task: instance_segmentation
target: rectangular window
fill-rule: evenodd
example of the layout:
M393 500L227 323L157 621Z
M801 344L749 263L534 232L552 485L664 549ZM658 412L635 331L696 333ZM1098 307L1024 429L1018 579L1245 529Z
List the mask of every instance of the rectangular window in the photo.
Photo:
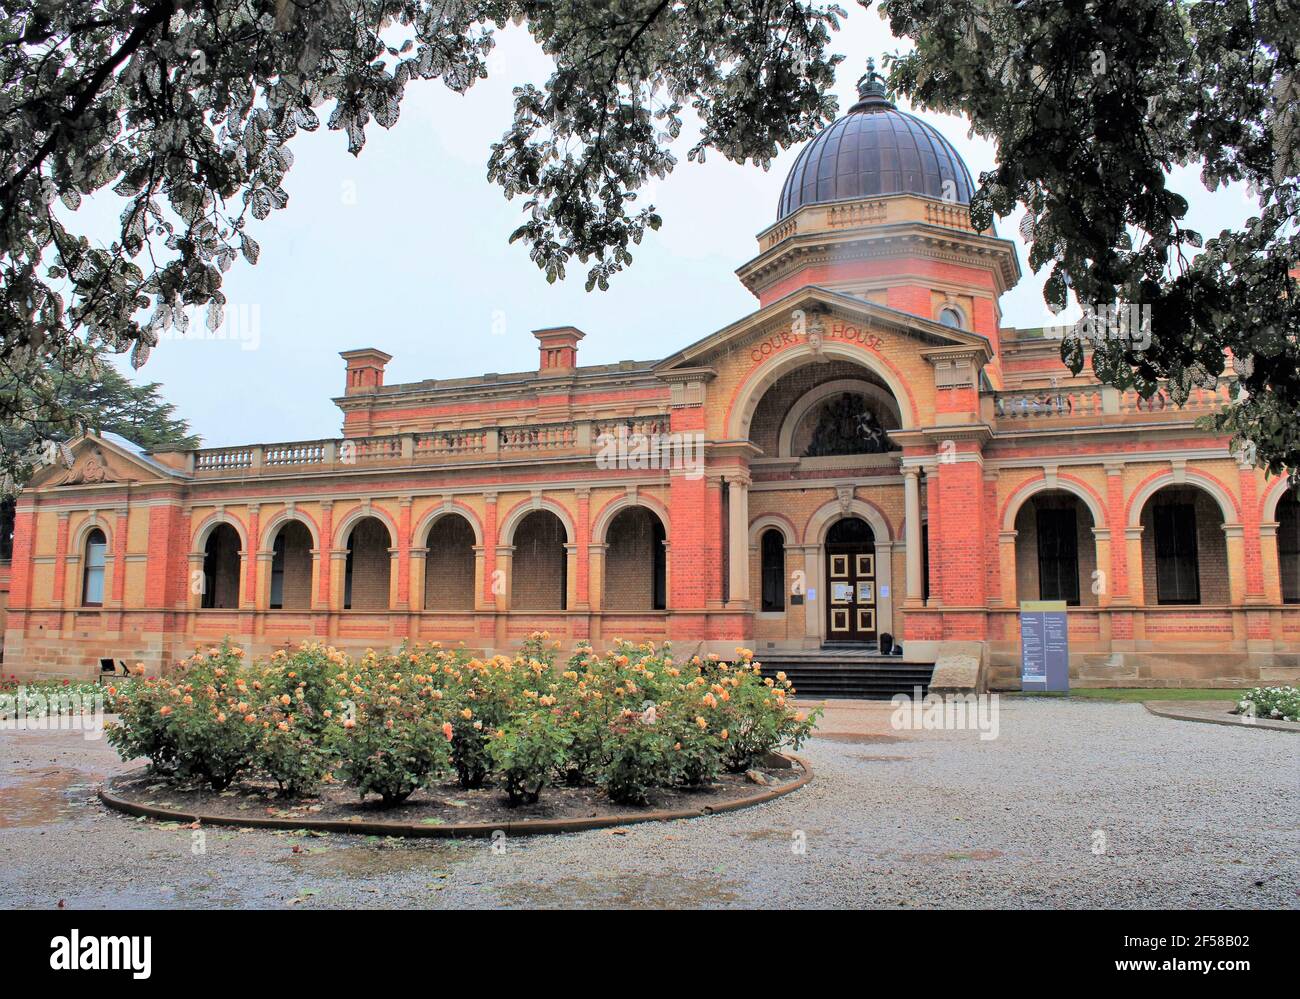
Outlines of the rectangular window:
M85 547L85 562L83 582L83 604L87 606L102 606L104 599L105 567L106 561L106 539L100 531L96 530L91 533Z
M1068 605L1078 606L1080 602L1076 511L1072 508L1056 509L1039 507L1036 511L1040 596L1042 600L1066 601Z
M1196 518L1194 506L1190 503L1171 503L1157 506L1153 509L1154 541L1156 564L1156 591L1158 604L1198 604L1200 599Z

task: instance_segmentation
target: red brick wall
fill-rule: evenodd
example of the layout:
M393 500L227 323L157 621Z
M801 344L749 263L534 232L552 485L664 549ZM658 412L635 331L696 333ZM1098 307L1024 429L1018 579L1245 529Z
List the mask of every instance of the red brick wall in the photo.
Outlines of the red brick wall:
M424 604L427 609L451 610L474 609L474 593L475 557L473 547L475 540L473 529L464 517L452 513L437 520L430 531L426 543L427 548Z
M311 602L312 558L312 540L310 532L300 521L292 520L285 523L280 530L278 536L284 538L282 602L282 609L309 609ZM273 563L273 570L278 567Z
M521 521L514 533L514 548L512 568L512 608L520 610L563 610L565 593L564 576L566 554L564 546L566 538L564 526L555 514L545 509L531 512Z
M370 610L387 609L389 605L391 562L389 549L392 543L387 527L376 518L368 517L355 524L349 537L350 565L348 572L351 598L350 610Z
M656 540L655 529L657 518L648 510L642 507L631 507L618 513L608 527L606 541L604 595L604 609L626 611L650 610L653 606L653 588Z

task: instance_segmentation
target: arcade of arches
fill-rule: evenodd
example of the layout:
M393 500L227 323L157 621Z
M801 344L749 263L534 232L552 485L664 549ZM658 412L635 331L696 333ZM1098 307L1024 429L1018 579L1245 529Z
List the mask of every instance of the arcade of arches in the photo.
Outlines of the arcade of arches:
M758 231L755 255L736 272L758 303L753 311L658 360L579 365L579 329L538 329L532 369L385 385L386 352L371 347L343 352L340 437L181 451L145 451L118 437L89 434L70 442L73 465L42 468L12 506L0 505L0 589L6 673L88 677L105 657L160 666L227 635L254 653L309 639L354 650L431 639L495 653L542 629L564 644L670 639L680 654L754 648L760 656L844 646L926 664L957 654L979 663L980 683L1015 684L1022 600L1066 602L1074 683L1101 685L1196 685L1300 680L1300 507L1292 484L1245 463L1197 422L1237 391L1230 374L1177 406L1164 390L1145 400L1067 370L1052 335L1003 325L999 299L1021 276L1013 244L972 226L965 205L941 198L945 179L970 196L967 168L936 130L870 90L848 113L889 116L892 127L850 129L843 140L867 145L839 164L903 164L854 174L800 159L775 220Z

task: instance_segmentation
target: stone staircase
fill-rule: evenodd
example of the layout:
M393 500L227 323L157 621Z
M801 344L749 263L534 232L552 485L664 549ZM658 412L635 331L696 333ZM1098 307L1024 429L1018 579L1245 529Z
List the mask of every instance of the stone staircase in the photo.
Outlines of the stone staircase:
M797 697L803 699L852 698L887 700L898 694L912 695L918 687L922 696L927 692L933 675L934 664L904 662L901 657L880 655L871 649L827 648L813 651L785 651L771 650L755 655L760 662L763 675L775 677L777 672L783 672L793 682Z

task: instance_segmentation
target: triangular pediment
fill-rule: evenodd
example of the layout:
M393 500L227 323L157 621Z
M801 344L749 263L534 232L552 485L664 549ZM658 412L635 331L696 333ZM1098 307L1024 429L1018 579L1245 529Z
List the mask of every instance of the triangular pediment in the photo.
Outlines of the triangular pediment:
M692 368L709 365L719 357L734 351L754 338L760 338L776 326L788 327L801 311L806 318L816 315L832 315L857 323L857 328L905 337L915 342L917 349L965 348L983 356L986 361L993 357L991 346L985 337L968 331L953 329L936 322L855 296L817 286L809 286L800 289L699 340L658 363L655 369L660 375L678 368Z
M33 489L128 484L167 481L184 477L141 452L137 453L105 437L89 432L72 439L61 449L52 462L41 467L33 476L26 488Z

